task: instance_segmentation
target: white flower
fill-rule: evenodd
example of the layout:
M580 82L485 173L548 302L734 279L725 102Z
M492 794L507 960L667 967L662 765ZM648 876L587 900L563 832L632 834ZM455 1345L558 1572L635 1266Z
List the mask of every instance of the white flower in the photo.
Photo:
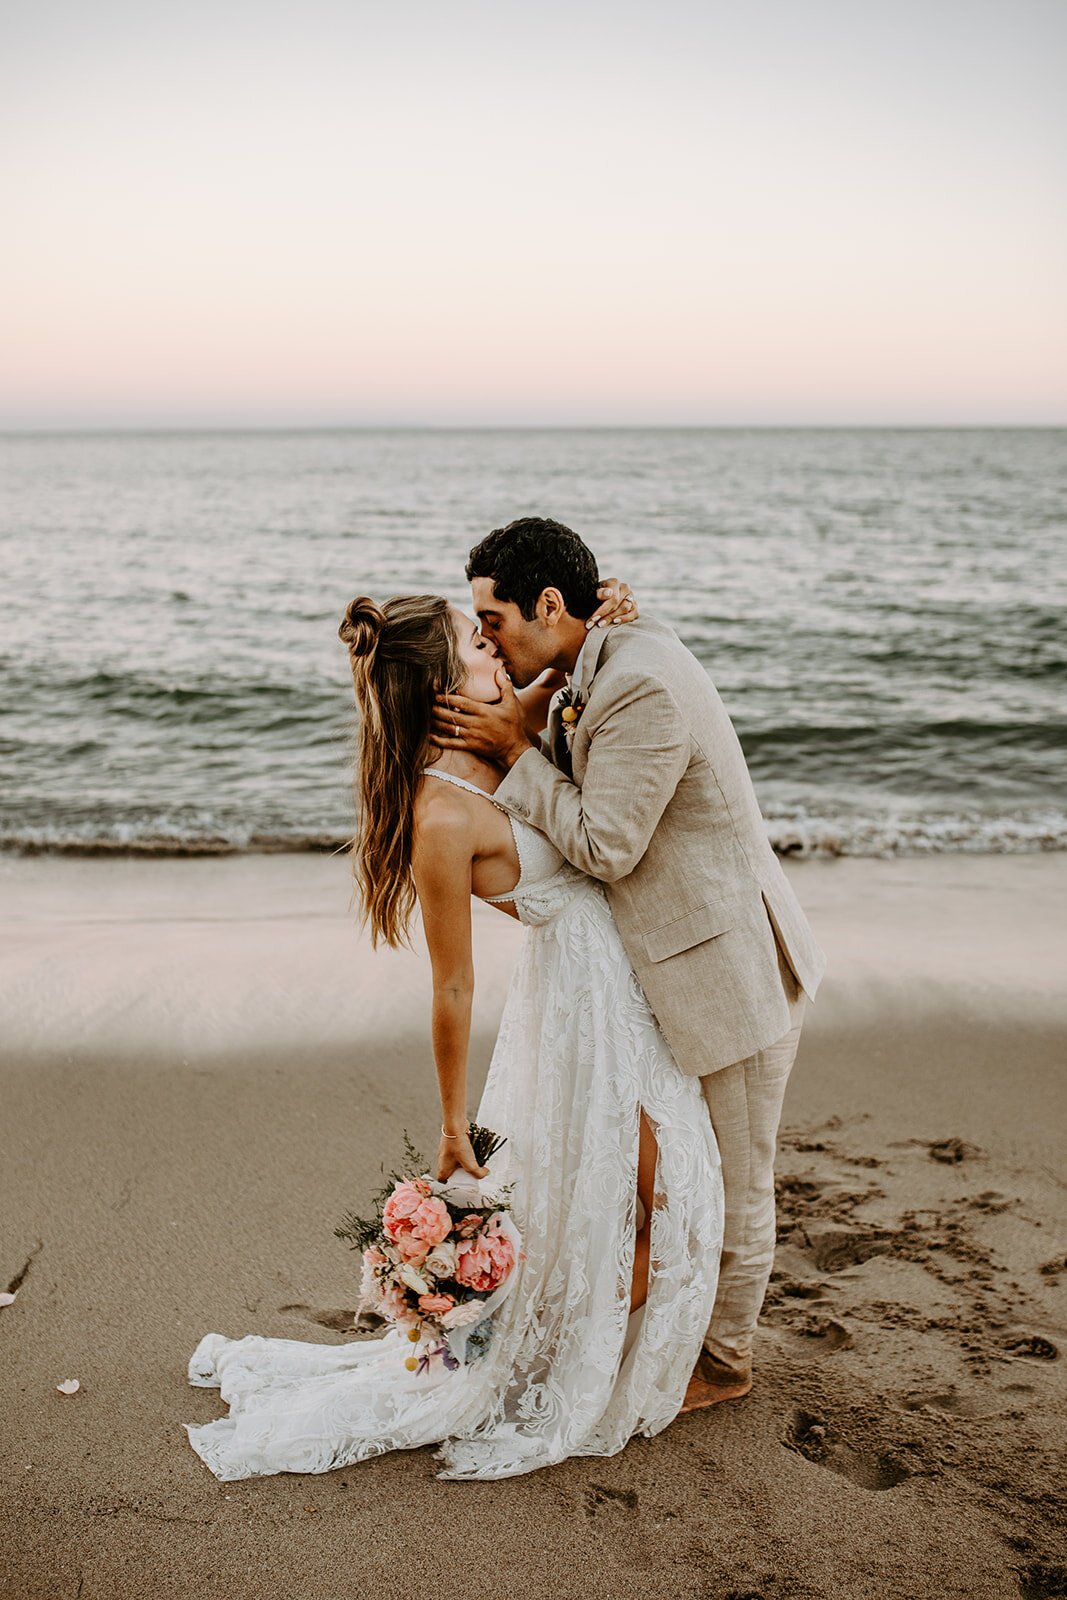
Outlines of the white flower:
M450 1241L445 1241L433 1249L426 1259L424 1266L425 1270L436 1278L441 1279L451 1278L454 1274L456 1263L456 1249L454 1243Z
M403 1263L398 1270L397 1277L408 1287L421 1294L430 1292L431 1285L425 1277L409 1263Z
M439 1320L442 1328L450 1330L472 1325L482 1320L484 1316L484 1303L479 1299L458 1304L445 1313Z
M79 1380L72 1378L65 1380L56 1386L57 1391L65 1395L71 1395L75 1393L79 1390L80 1386Z

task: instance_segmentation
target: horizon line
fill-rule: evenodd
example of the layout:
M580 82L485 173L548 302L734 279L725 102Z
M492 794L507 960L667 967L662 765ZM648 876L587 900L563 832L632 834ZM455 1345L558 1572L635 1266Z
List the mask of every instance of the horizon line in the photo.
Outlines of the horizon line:
M0 425L0 437L74 436L188 434L231 434L421 432L475 432L498 433L561 432L862 432L922 432L1061 431L1067 428L1067 421L1022 422L761 422L727 423L616 422L602 423L565 422L555 423L320 422L302 423L152 423Z

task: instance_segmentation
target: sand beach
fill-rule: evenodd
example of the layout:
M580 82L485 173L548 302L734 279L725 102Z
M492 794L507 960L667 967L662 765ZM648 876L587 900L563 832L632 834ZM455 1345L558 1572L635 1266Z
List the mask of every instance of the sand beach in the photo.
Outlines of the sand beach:
M1063 962L1067 858L1060 854L790 863L791 877L831 960L824 992L810 1015L788 1095L780 1148L779 1254L760 1330L756 1387L746 1400L690 1416L608 1460L580 1460L501 1484L440 1484L428 1450L328 1473L218 1484L191 1450L180 1425L223 1414L218 1394L188 1387L185 1363L204 1331L341 1341L356 1302L355 1260L331 1234L343 1210L366 1199L404 1131L432 1151L436 1117L428 1036L428 969L423 953L372 952L352 918L345 860L306 854L189 860L2 859L0 1288L18 1291L0 1315L4 1448L0 1462L0 1593L4 1600L96 1600L105 1596L253 1600L444 1594L716 1600L1032 1599L1064 1593L1062 1463L1067 1434L1067 1196L1062 1163L1067 1025ZM487 907L476 907L475 1101L521 930Z

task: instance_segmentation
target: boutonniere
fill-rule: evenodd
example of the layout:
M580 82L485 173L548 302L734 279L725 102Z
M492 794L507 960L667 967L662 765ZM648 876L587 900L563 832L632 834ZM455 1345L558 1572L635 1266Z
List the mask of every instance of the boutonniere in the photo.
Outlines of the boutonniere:
M580 719L585 709L585 702L580 699L574 684L568 684L560 693L559 705L564 734L568 742L572 741Z

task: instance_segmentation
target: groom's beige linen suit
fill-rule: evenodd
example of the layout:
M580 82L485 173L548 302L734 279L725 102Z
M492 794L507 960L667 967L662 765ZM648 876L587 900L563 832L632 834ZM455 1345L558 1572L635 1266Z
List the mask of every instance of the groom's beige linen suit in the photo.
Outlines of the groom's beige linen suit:
M815 996L826 962L768 839L740 743L708 674L671 629L652 620L589 632L571 687L579 717L569 740L555 701L542 747L523 754L494 794L497 801L546 834L574 865L604 883L626 951L680 1068L701 1078L720 1148L726 1197L726 1226L718 1292L705 1346L729 1368L744 1376L750 1370L752 1337L774 1257L774 1148L786 1081L796 1053L805 998Z

